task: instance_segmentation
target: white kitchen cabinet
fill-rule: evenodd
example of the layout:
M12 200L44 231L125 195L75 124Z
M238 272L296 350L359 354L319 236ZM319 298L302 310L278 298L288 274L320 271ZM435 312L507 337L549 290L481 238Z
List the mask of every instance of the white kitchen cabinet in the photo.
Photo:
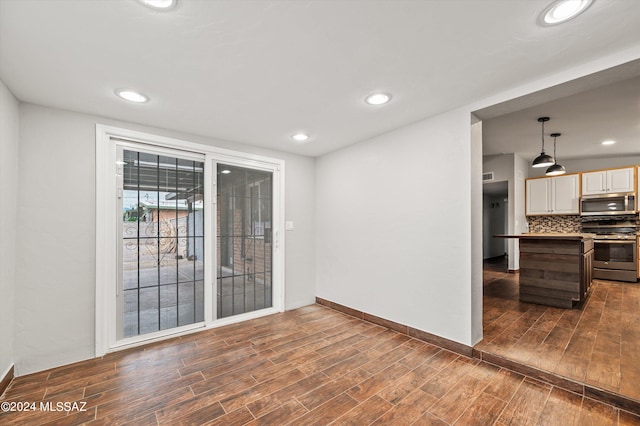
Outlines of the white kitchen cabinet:
M607 177L606 171L600 171L598 172L591 172L582 174L582 195L586 195L599 194L606 193Z
M550 204L551 201L550 196L551 187L550 186L550 178L540 178L538 179L528 179L526 182L526 215L545 215L550 214L551 209Z
M573 174L551 178L552 191L551 196L552 201L551 206L553 214L579 214L579 199L580 195L579 190L579 174Z
M588 195L612 193L634 192L634 167L629 168L616 169L585 173L582 174L582 195Z
M526 215L568 215L579 214L579 174L572 174L556 177L529 179L526 182Z

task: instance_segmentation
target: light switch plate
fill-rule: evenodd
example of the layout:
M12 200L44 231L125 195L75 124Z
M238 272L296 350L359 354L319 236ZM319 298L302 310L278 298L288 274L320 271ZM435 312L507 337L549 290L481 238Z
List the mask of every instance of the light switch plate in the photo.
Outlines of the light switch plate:
M294 229L294 222L292 221L286 221L285 224L285 230L289 231Z

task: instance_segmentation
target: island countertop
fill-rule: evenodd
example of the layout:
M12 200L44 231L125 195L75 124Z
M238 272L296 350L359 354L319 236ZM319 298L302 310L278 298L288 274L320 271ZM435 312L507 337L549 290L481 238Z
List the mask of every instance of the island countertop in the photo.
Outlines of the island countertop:
M595 238L597 236L595 234L587 233L525 233L521 234L500 234L494 235L494 237L501 238L507 238L530 239L541 239L564 240L586 240Z

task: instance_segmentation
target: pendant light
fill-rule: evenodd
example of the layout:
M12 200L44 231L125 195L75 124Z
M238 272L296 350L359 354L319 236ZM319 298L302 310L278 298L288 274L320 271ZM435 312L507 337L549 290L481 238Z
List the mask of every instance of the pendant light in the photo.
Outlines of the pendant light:
M537 119L542 125L542 145L541 154L533 160L532 167L536 168L549 167L555 163L554 159L545 153L544 146L544 123L551 119L548 117L541 117Z
M565 167L557 163L557 159L553 165L552 165L547 169L546 174L548 176L556 176L561 175L566 173ZM552 133L550 136L554 138L554 158L558 158L556 156L556 138L562 135L560 134L562 133Z

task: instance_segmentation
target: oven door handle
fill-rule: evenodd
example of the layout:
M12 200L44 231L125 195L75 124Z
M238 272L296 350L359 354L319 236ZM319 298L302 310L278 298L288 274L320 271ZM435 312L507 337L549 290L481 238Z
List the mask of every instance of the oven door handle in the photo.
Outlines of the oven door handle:
M594 243L616 244L636 244L636 241L634 240L594 240Z

